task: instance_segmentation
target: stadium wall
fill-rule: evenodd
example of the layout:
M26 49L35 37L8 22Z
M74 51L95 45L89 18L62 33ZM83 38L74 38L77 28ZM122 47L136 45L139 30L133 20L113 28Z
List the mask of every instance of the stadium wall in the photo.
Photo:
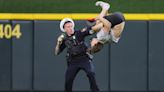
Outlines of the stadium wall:
M12 37L7 38L5 37L0 39L0 91L15 92L19 91L22 92L39 92L37 91L46 92L56 92L63 91L64 87L64 79L66 67L66 62L65 58L66 52L65 50L60 56L54 56L54 49L56 42L57 37L61 32L59 28L59 20L42 19L38 20L33 18L24 20L20 19L12 19L13 17L9 20L3 19L1 17L0 24L4 27L0 30L10 30L10 25L12 28L12 32L16 25L20 25L21 38ZM104 48L98 53L94 55L94 63L96 71L96 76L99 87L102 92L114 91L125 92L146 92L151 91L158 92L164 91L164 66L163 68L164 62L164 41L162 41L164 32L164 22L161 18L161 20L150 19L150 16L146 19L141 19L133 20L128 17L127 18L125 29L120 40L118 44L106 44ZM73 90L78 91L89 91L89 83L85 74L82 70L77 76L74 82L74 86ZM83 29L86 25L86 21L84 19L76 20L75 19L76 29ZM94 36L91 36L86 39L90 39Z

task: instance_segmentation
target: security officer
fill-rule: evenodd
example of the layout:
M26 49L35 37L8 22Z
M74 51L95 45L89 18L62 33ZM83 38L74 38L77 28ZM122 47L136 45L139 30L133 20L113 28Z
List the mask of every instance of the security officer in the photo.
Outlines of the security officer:
M60 28L64 33L59 36L57 40L57 44L55 50L55 54L57 55L61 52L66 48L67 48L67 54L66 56L68 65L65 77L65 92L72 92L72 89L73 81L75 78L75 77L79 71L80 70L84 70L87 75L87 76L89 80L91 92L98 92L99 90L97 85L96 82L95 76L94 67L89 56L88 57L87 50L88 48L85 43L84 40L85 37L93 33L91 29L90 31L91 28L87 28L83 30L77 31L79 30L74 31L74 27L75 25L72 19L68 18L64 18L60 23Z

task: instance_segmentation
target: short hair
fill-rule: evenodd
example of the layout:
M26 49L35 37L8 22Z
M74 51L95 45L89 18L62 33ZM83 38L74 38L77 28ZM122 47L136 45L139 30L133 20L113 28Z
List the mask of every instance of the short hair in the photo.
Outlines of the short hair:
M70 21L66 21L63 25L63 29L64 28L65 24L69 23L73 23Z

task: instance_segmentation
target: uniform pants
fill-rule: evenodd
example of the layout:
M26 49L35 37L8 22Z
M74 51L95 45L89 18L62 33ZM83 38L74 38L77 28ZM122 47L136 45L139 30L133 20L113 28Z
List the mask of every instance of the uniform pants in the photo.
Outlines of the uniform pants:
M85 74L86 73L89 80L91 92L99 92L99 91L96 81L95 76L94 67L91 61L90 60L82 59L78 61L73 61L68 63L68 65L65 76L65 92L72 92L73 80L74 82L75 77L80 70L84 70Z

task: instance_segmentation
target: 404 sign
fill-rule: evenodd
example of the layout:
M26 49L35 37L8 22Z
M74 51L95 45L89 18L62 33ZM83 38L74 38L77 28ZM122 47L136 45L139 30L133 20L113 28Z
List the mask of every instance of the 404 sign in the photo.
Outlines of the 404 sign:
M15 24L17 25L13 26L10 24L0 24L0 39L11 39L12 37L16 37L14 38L19 39L20 38L22 34L20 30L20 24Z

